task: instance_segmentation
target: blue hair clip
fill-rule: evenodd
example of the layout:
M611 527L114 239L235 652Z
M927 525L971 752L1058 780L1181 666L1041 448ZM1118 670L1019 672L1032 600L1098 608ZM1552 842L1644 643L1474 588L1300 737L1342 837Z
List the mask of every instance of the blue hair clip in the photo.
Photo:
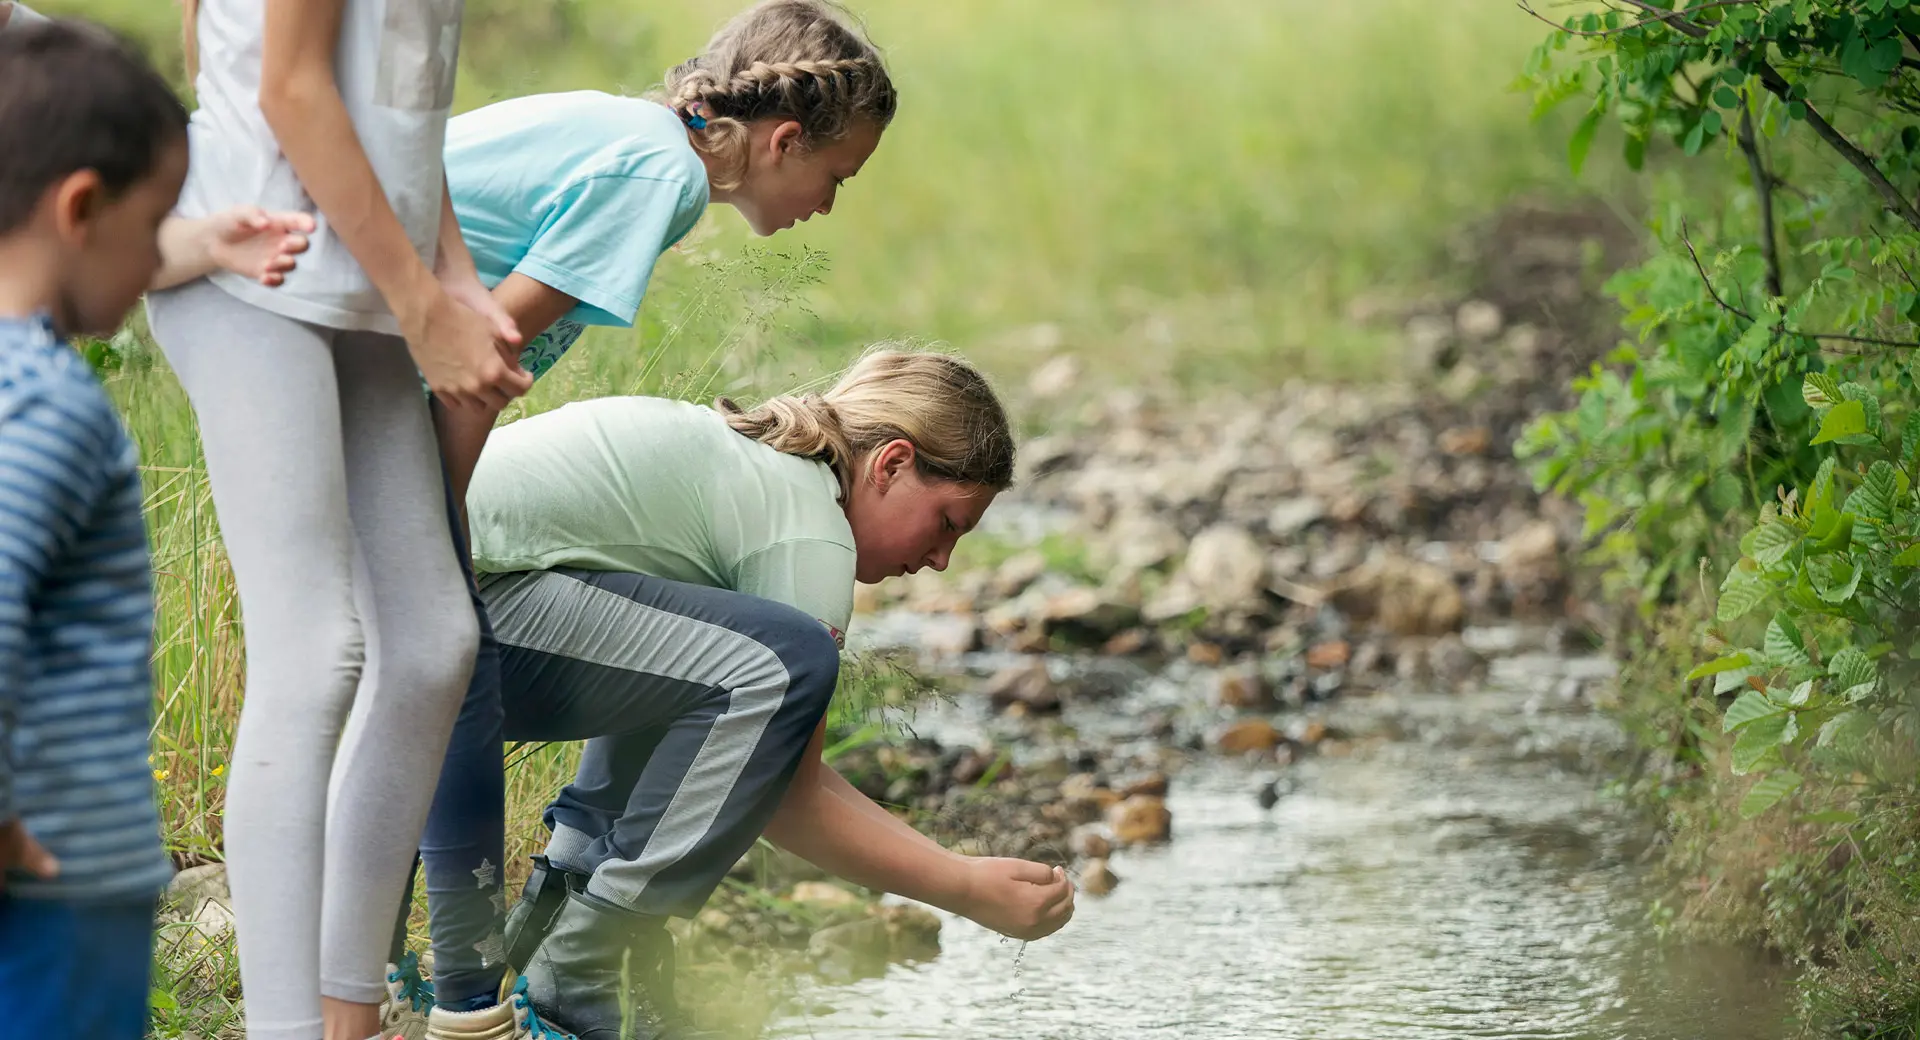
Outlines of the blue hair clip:
M700 102L695 102L690 105L684 118L689 128L695 130L704 130L709 123L703 114L704 104Z

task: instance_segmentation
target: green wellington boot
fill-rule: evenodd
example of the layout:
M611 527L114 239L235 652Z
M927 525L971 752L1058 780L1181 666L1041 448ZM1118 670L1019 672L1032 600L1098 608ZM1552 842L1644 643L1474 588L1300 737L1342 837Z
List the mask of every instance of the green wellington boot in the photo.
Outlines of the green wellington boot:
M503 939L507 962L516 971L523 971L540 943L546 936L569 893L584 890L591 875L552 865L544 855L533 855L532 870L515 905L509 910L504 927Z
M525 970L529 997L542 1018L584 1040L702 1040L720 1035L693 1029L679 1013L673 994L674 945L663 918L637 914L580 891L570 892Z

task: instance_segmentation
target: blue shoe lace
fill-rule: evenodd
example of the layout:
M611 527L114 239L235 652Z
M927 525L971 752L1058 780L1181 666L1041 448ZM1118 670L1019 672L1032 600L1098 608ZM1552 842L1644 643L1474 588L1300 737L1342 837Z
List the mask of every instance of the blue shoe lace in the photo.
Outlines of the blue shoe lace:
M422 977L418 957L413 951L405 951L396 970L388 974L387 981L400 987L397 999L405 1000L413 1011L421 1013L430 1012L436 1003L433 982Z
M520 1015L520 1024L526 1029L528 1040L578 1040L573 1034L565 1033L543 1021L532 1004L528 992L528 979L522 974L508 996L511 1007Z

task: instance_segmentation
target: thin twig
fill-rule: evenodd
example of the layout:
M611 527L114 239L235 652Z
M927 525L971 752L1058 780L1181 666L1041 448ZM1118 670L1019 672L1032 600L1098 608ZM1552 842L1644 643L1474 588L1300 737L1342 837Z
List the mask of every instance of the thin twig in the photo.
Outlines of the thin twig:
M1767 268L1767 289L1770 296L1776 299L1784 295L1782 274L1775 231L1772 192L1772 180L1753 130L1751 114L1751 98L1744 95L1737 139L1749 165L1759 210L1761 245Z
M1763 0L1722 0L1718 2L1703 4L1681 11L1668 12L1662 15L1643 18L1630 24L1606 30L1582 30L1573 28L1539 14L1527 0L1516 0L1517 6L1529 15L1559 31L1586 38L1607 38L1635 31L1652 24L1671 23L1675 20L1702 10L1717 8L1758 5ZM1634 5L1646 10L1657 10L1642 4Z
M1887 179L1874 160L1837 130L1809 103L1802 100L1806 121L1817 135L1859 171L1894 213L1916 230L1920 230L1920 210ZM1777 70L1762 60L1755 69L1763 85L1783 101L1791 101L1790 86Z
M1920 348L1920 341L1903 341L1833 332L1816 332L1797 329L1780 322L1772 326L1774 333L1819 341L1835 341L1904 349ZM1720 308L1747 321L1759 323L1753 315L1727 302L1716 290L1685 229L1683 221L1682 241L1709 295Z

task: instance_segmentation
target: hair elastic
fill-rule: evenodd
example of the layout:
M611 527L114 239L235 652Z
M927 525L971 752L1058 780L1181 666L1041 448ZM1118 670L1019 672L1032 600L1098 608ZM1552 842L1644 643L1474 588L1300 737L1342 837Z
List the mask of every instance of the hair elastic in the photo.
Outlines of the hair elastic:
M704 102L694 101L688 105L684 118L688 128L695 130L703 130L707 127L708 122L704 114Z

